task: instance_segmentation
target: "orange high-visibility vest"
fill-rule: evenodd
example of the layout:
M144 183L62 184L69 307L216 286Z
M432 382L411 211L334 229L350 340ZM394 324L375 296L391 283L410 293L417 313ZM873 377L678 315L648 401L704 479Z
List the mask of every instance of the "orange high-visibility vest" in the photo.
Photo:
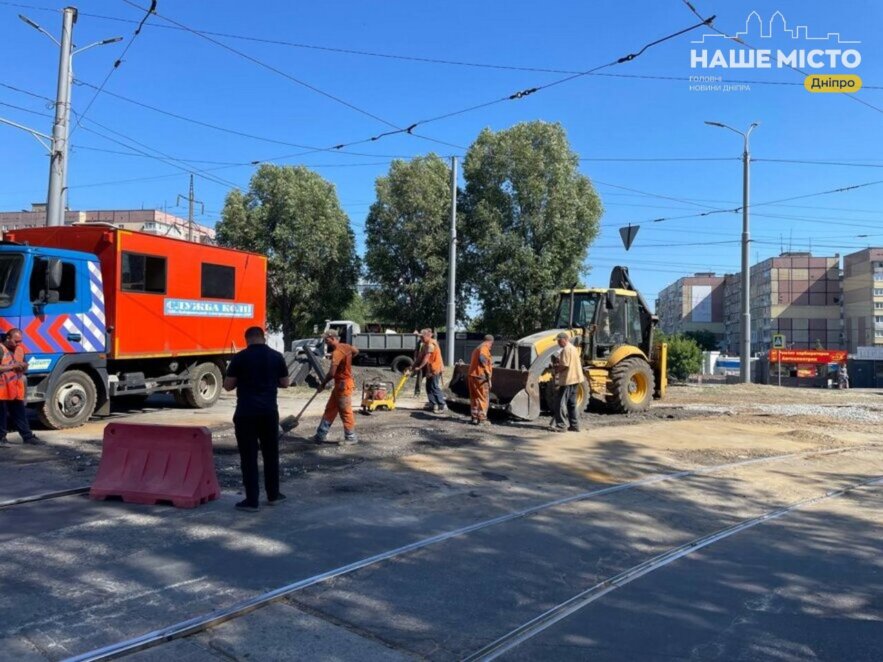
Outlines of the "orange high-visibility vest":
M423 350L424 354L429 355L429 359L427 363L428 370L430 375L437 375L442 373L444 368L440 347L434 339L425 344Z
M26 378L24 374L10 370L0 373L0 401L15 400L25 400L26 394ZM10 365L15 362L24 362L24 348L19 345L13 353L4 345L0 343L0 348L2 348L2 359L0 359L0 366L5 366Z
M471 356L470 368L468 373L470 377L478 377L491 376L493 368L493 359L487 342L483 342L474 350Z

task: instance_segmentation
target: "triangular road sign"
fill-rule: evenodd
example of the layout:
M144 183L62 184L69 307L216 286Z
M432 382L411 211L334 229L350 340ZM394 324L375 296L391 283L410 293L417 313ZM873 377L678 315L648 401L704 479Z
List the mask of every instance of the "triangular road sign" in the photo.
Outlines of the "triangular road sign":
M626 251L629 250L639 229L638 225L634 225L629 224L628 226L619 228L620 234Z

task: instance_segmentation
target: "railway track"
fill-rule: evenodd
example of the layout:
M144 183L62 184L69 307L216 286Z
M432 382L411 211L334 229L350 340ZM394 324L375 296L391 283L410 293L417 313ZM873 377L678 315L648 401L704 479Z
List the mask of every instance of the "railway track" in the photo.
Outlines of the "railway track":
M718 473L742 467L880 448L879 443L852 447L807 451L755 458L694 469L655 475L642 479L567 496L445 532L405 545L308 577L241 601L229 606L69 658L68 662L93 662L115 659L196 634L245 615L313 586L471 533L531 516L538 513L569 504L670 481ZM774 510L682 545L612 578L572 598L576 602L598 598L613 588L623 585L696 550L769 520L779 518L794 510L820 501L837 497L865 486L883 484L883 476L852 484L844 488ZM521 642L526 633L519 628L490 645L515 647L510 642ZM570 600L552 614L542 614L547 619L567 617ZM489 648L478 651L468 659L483 659L487 656L502 654L503 650L496 653ZM534 621L521 627L534 627Z

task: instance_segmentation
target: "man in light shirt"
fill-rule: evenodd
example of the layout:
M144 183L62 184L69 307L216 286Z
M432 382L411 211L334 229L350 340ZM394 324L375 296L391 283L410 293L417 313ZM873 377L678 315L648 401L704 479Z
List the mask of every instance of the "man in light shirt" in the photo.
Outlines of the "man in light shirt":
M557 361L553 361L556 389L552 423L549 430L556 432L579 431L579 413L577 409L577 395L578 385L585 380L579 349L572 344L570 336L567 332L560 332L557 337L557 342L561 349L556 355ZM565 406L567 415L569 425L565 423L564 414Z

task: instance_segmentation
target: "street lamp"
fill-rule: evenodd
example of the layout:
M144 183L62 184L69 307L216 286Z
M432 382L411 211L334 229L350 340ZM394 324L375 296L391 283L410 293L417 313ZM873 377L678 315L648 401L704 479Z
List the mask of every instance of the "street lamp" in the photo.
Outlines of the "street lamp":
M77 10L73 7L68 7L63 10L62 36L60 41L34 21L20 14L19 18L28 25L46 36L58 46L60 53L55 111L50 152L50 168L47 201L47 226L59 226L64 224L64 213L66 205L69 122L70 114L70 101L72 82L72 57L91 48L119 42L123 37L114 37L95 42L76 50L72 41L73 26L77 19Z
M750 162L749 145L749 139L751 132L760 124L756 122L751 124L745 132L740 131L722 123L718 122L706 121L706 125L727 129L743 137L743 199L742 203L743 221L741 244L741 317L740 380L744 383L750 383L751 379L750 363L751 351L750 326L750 280L749 247L750 240L749 229L749 166Z

